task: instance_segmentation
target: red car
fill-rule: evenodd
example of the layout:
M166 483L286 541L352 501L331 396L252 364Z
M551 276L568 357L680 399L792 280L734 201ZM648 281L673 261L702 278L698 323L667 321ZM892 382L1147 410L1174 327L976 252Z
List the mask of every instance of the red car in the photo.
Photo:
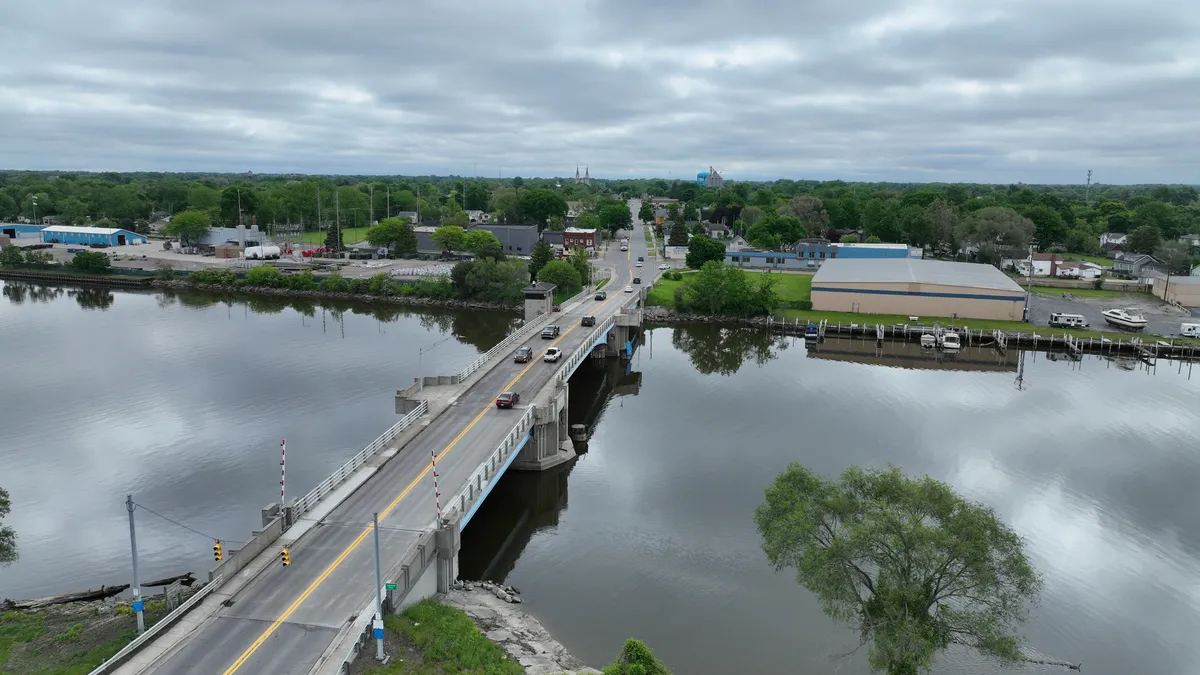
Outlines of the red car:
M496 400L496 404L497 408L513 408L515 404L519 402L519 395L515 392L504 392Z

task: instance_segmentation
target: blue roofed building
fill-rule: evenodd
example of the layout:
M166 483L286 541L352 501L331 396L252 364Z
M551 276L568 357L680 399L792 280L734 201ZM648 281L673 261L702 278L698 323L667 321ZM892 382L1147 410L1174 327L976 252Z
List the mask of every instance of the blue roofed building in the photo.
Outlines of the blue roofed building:
M767 251L728 250L724 262L750 268L794 269L816 271L825 260L840 259L923 259L923 249L902 244L874 243L832 243L824 239L807 239L797 242L788 252Z
M40 233L46 226L41 224L0 223L0 236L7 236L13 239L27 237L38 237Z
M41 237L43 242L81 245L104 244L115 247L132 244L144 244L148 242L147 237L124 229L113 228L80 227L60 226L49 226L41 230Z

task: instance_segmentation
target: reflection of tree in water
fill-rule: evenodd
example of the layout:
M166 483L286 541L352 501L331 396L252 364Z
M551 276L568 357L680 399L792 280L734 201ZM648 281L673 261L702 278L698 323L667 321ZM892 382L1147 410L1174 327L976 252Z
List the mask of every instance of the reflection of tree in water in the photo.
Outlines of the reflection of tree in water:
M69 291L67 292L74 297L82 309L92 309L107 310L113 303L115 299L111 291L106 288L82 288Z
M511 313L491 310L481 311L464 310L453 313L453 334L458 340L473 345L482 352L486 352L498 344L512 331L516 328L520 318Z
M2 293L14 304L21 304L28 300L34 302L47 303L62 296L65 291L60 287L11 282L3 282Z
M290 300L274 296L251 296L246 298L244 303L250 311L259 314L276 314L281 313L292 304Z
M789 343L787 338L760 329L742 328L731 328L712 325L693 325L672 329L672 344L678 349L688 355L693 366L702 374L712 374L731 375L737 372L748 359L760 366L778 357L776 352L785 349Z

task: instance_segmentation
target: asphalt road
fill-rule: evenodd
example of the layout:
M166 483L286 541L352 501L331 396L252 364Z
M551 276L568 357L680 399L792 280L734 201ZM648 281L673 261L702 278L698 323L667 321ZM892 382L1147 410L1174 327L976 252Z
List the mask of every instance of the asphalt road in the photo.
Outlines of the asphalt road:
M374 583L374 558L370 525L373 512L380 512L381 548L385 569L395 562L425 529L433 527L436 517L429 451L437 451L440 492L444 495L457 495L475 469L511 429L522 410L501 410L494 407L495 396L510 389L522 393L522 409L557 371L558 366L540 361L545 349L554 345L569 353L580 345L587 333L578 326L583 315L605 316L616 311L627 295L622 291L635 275L651 280L655 270L635 267L636 258L647 254L641 227L635 224L628 253L614 246L595 264L614 270L607 302L588 301L562 316L563 333L557 340L529 340L538 358L525 365L507 359L484 376L377 473L292 548L290 566L273 565L242 590L204 626L151 669L163 675L206 674L289 675L308 672L339 631L371 600Z

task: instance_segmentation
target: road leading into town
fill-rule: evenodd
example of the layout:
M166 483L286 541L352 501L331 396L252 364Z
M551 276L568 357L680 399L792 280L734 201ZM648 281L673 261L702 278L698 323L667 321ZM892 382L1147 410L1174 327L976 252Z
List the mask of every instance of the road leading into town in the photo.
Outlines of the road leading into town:
M628 252L614 245L595 263L612 271L607 300L599 301L590 298L558 317L563 332L554 340L530 339L537 358L525 365L507 358L478 380L445 411L361 487L290 548L291 566L275 563L245 587L191 635L153 664L148 671L165 675L292 675L308 673L339 632L373 598L374 562L370 523L374 512L380 513L382 558L385 570L401 557L422 532L435 526L436 510L431 473L431 453L436 454L441 494L457 495L477 467L507 436L522 411L496 409L494 399L505 390L521 393L523 409L553 377L559 365L540 360L546 348L554 345L569 353L579 347L589 332L578 327L583 315L605 317L617 311L627 296L623 291L636 275L649 280L656 273L635 267L638 256L647 256L641 226L634 224Z

